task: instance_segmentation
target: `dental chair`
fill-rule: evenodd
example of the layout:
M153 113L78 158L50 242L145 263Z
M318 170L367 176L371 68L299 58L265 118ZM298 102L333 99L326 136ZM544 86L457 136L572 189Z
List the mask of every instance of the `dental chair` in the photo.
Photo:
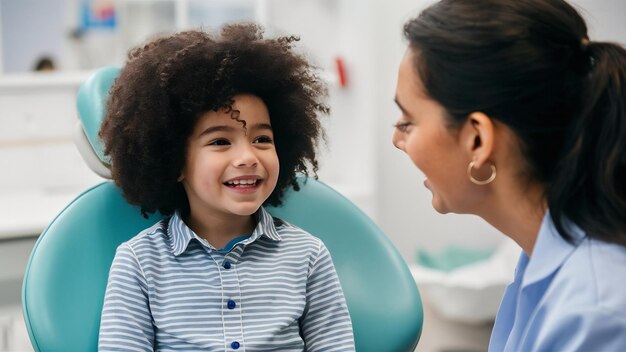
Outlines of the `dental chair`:
M97 351L100 318L109 269L117 246L153 224L162 217L157 214L146 219L141 216L138 208L127 203L111 180L88 189L71 202L41 234L31 254L24 278L22 294L23 313L31 342L35 351ZM347 199L325 184L312 178L299 177L300 191L291 190L285 195L283 207L267 209L274 215L303 228L324 241L332 256L345 295L352 320L357 351L413 351L421 334L423 315L420 297L414 280L406 264L388 238L366 215ZM104 115L107 94L120 69L108 67L95 72L81 87L78 94L78 106L80 121L75 138L83 159L96 173L108 179L110 175L97 134Z

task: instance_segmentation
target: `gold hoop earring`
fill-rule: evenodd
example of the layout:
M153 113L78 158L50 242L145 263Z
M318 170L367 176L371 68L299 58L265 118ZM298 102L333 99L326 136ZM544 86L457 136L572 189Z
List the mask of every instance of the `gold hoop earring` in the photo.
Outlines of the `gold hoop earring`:
M475 164L475 161L471 161L468 166L467 171L467 173L471 182L477 185L485 185L490 183L495 180L496 176L496 168L494 164L492 163L490 164L491 170L491 174L489 178L485 180L478 180L474 178L472 174L472 170Z

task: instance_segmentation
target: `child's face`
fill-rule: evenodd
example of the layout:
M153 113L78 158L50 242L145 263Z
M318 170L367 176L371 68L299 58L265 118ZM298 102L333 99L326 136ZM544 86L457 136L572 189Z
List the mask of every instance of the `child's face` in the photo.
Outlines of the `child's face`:
M230 114L221 110L217 112L210 111L203 114L198 121L188 141L185 166L181 174L181 180L188 197L192 217L197 216L204 218L242 216L248 216L256 212L273 191L277 182L279 171L279 162L274 143L273 133L267 108L261 99L252 95L236 95L233 108L240 111L239 119L247 122L245 130L242 123L232 119Z

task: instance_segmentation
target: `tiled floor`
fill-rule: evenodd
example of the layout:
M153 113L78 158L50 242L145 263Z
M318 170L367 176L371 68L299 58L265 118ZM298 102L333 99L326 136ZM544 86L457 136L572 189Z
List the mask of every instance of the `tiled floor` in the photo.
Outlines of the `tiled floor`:
M493 324L491 323L471 324L451 321L446 319L429 305L428 297L423 294L422 299L424 307L424 323L421 338L415 351L420 352L478 352L487 350L490 335Z

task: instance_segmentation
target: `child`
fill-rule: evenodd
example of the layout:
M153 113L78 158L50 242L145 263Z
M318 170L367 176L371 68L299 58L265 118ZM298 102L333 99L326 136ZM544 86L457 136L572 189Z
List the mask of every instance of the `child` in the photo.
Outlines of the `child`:
M139 205L144 215L158 211L168 217L119 246L110 271L100 326L99 350L176 351L202 350L211 351L354 351L351 321L341 287L328 251L320 240L302 230L270 215L261 205L279 205L284 189L295 184L295 172L306 173L308 164L317 169L316 144L322 133L318 115L329 110L319 101L325 90L306 60L292 51L293 36L265 40L258 25L227 25L217 37L198 31L189 31L158 39L130 52L128 61L112 88L107 114L100 133L111 161L112 176L130 203Z

